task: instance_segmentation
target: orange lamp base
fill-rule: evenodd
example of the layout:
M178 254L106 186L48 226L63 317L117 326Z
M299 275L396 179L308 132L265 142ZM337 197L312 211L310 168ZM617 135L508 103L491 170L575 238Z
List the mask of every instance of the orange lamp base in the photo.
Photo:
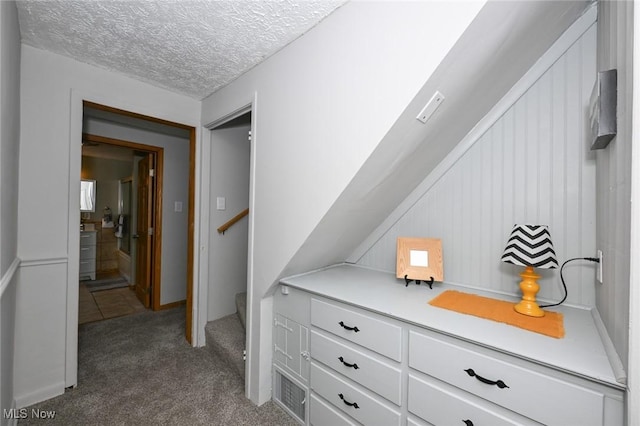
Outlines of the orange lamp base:
M519 303L514 306L515 311L521 314L534 317L543 317L546 313L537 305L535 296L539 290L539 286L537 283L537 279L541 277L535 273L533 267L527 266L524 271L520 274L522 280L520 284L520 288L523 294L522 299Z

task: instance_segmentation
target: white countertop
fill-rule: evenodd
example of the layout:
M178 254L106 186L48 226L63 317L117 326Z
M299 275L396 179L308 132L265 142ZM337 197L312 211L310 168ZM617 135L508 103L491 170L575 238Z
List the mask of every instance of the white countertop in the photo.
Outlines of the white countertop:
M397 279L393 274L348 264L341 264L305 274L282 279L281 283L292 287L368 310L504 352L541 364L569 372L623 389L625 385L618 382L598 327L599 315L593 315L592 310L561 306L551 309L564 315L565 338L557 339L501 323L431 306L428 302L446 290L457 290L505 300L518 301L503 295L444 283L434 283L431 290L426 284L418 285L412 282L406 287L403 279Z

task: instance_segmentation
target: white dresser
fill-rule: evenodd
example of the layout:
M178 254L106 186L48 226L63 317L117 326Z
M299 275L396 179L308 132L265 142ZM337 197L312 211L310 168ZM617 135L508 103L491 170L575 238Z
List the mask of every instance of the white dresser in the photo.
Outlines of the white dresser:
M80 280L87 279L96 280L96 255L97 235L97 231L80 231L80 261L79 278Z
M287 393L275 392L274 399L302 423L316 426L353 425L489 425L557 425L561 426L622 425L624 421L624 372L614 367L620 362L611 351L609 338L599 332L603 329L596 311L563 307L556 309L564 314L565 338L556 339L503 324L434 307L427 303L446 289L474 292L445 284L435 284L433 290L412 283L408 286L390 274L350 265L339 265L316 272L284 279L274 298L274 389L279 390L282 377L286 377ZM293 400L282 399L293 389L302 395ZM502 297L481 292L485 296Z

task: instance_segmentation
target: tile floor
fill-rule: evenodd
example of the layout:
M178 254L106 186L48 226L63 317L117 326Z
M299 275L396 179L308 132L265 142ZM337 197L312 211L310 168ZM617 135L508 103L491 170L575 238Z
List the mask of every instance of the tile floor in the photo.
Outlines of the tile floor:
M134 291L128 287L90 292L84 283L80 283L79 294L79 324L102 320L131 314L144 311L144 307L137 298Z

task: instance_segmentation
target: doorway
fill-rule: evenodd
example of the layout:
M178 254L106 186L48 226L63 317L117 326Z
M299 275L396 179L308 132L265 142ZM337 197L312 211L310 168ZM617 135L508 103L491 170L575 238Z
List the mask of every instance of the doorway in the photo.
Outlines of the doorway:
M251 304L252 220L251 202L253 167L252 112L250 105L206 126L210 131L210 153L204 152L209 158L209 174L202 177L203 181L208 182L209 218L211 225L209 232L208 281L209 288L207 302L208 313L207 345L217 345L215 340L220 337L226 342L233 342L231 350L226 352L231 363L244 369L245 384L249 383L251 372ZM246 363L241 356L243 352L247 354ZM244 386L247 396L248 386ZM212 329L220 332L210 333Z
M115 129L108 136L83 135L83 139L106 145L124 146L143 156L151 154L151 160L155 163L153 167L153 212L149 220L154 226L144 228L150 231L143 236L149 241L150 265L147 275L150 279L150 287L139 292L141 296L148 295L150 307L155 310L169 308L186 302L187 307L185 334L187 341L191 343L192 331L191 307L192 305L193 267L195 159L195 128L86 101L83 101L83 129L88 118L97 123L93 127L104 127L104 122L110 122ZM176 200L171 209L164 203L165 216L169 216L168 220L179 217L185 227L179 232L186 238L179 248L180 255L186 257L181 261L170 257L166 268L162 270L163 201L170 197ZM175 153L179 147L181 156L180 179L176 178ZM156 135L150 140L146 137L127 138L125 134L147 135L152 133ZM168 149L170 168L165 170L164 149ZM181 283L182 288L163 286L163 275L165 282ZM163 182L165 172L169 173L168 180L168 191ZM168 270L178 275L166 278ZM173 232L175 229L164 226L165 230ZM168 250L166 255L171 255L173 244ZM131 254L135 255L136 251L131 247ZM178 184L183 185L178 189L174 188ZM127 133L122 132L123 127L127 129ZM131 142L126 139L145 142ZM140 241L140 233L136 234Z
M250 199L251 113L246 112L211 128L211 159L210 163L211 175L209 179L210 219L212 226L209 244L210 249L209 262L210 273L209 281L208 320L212 321L233 313L237 311L244 326L246 309L248 259L249 223L247 216Z
M161 270L162 201L163 185L158 177L163 175L164 161L164 148L84 133L83 137L81 178L94 183L97 209L82 213L81 236L81 271L84 264L95 264L93 274L81 275L80 290L79 323L87 322L135 313L146 308L157 310L170 307L176 304L161 305L161 276L155 270ZM84 239L94 242L96 248L82 246ZM93 257L84 259L88 255Z

